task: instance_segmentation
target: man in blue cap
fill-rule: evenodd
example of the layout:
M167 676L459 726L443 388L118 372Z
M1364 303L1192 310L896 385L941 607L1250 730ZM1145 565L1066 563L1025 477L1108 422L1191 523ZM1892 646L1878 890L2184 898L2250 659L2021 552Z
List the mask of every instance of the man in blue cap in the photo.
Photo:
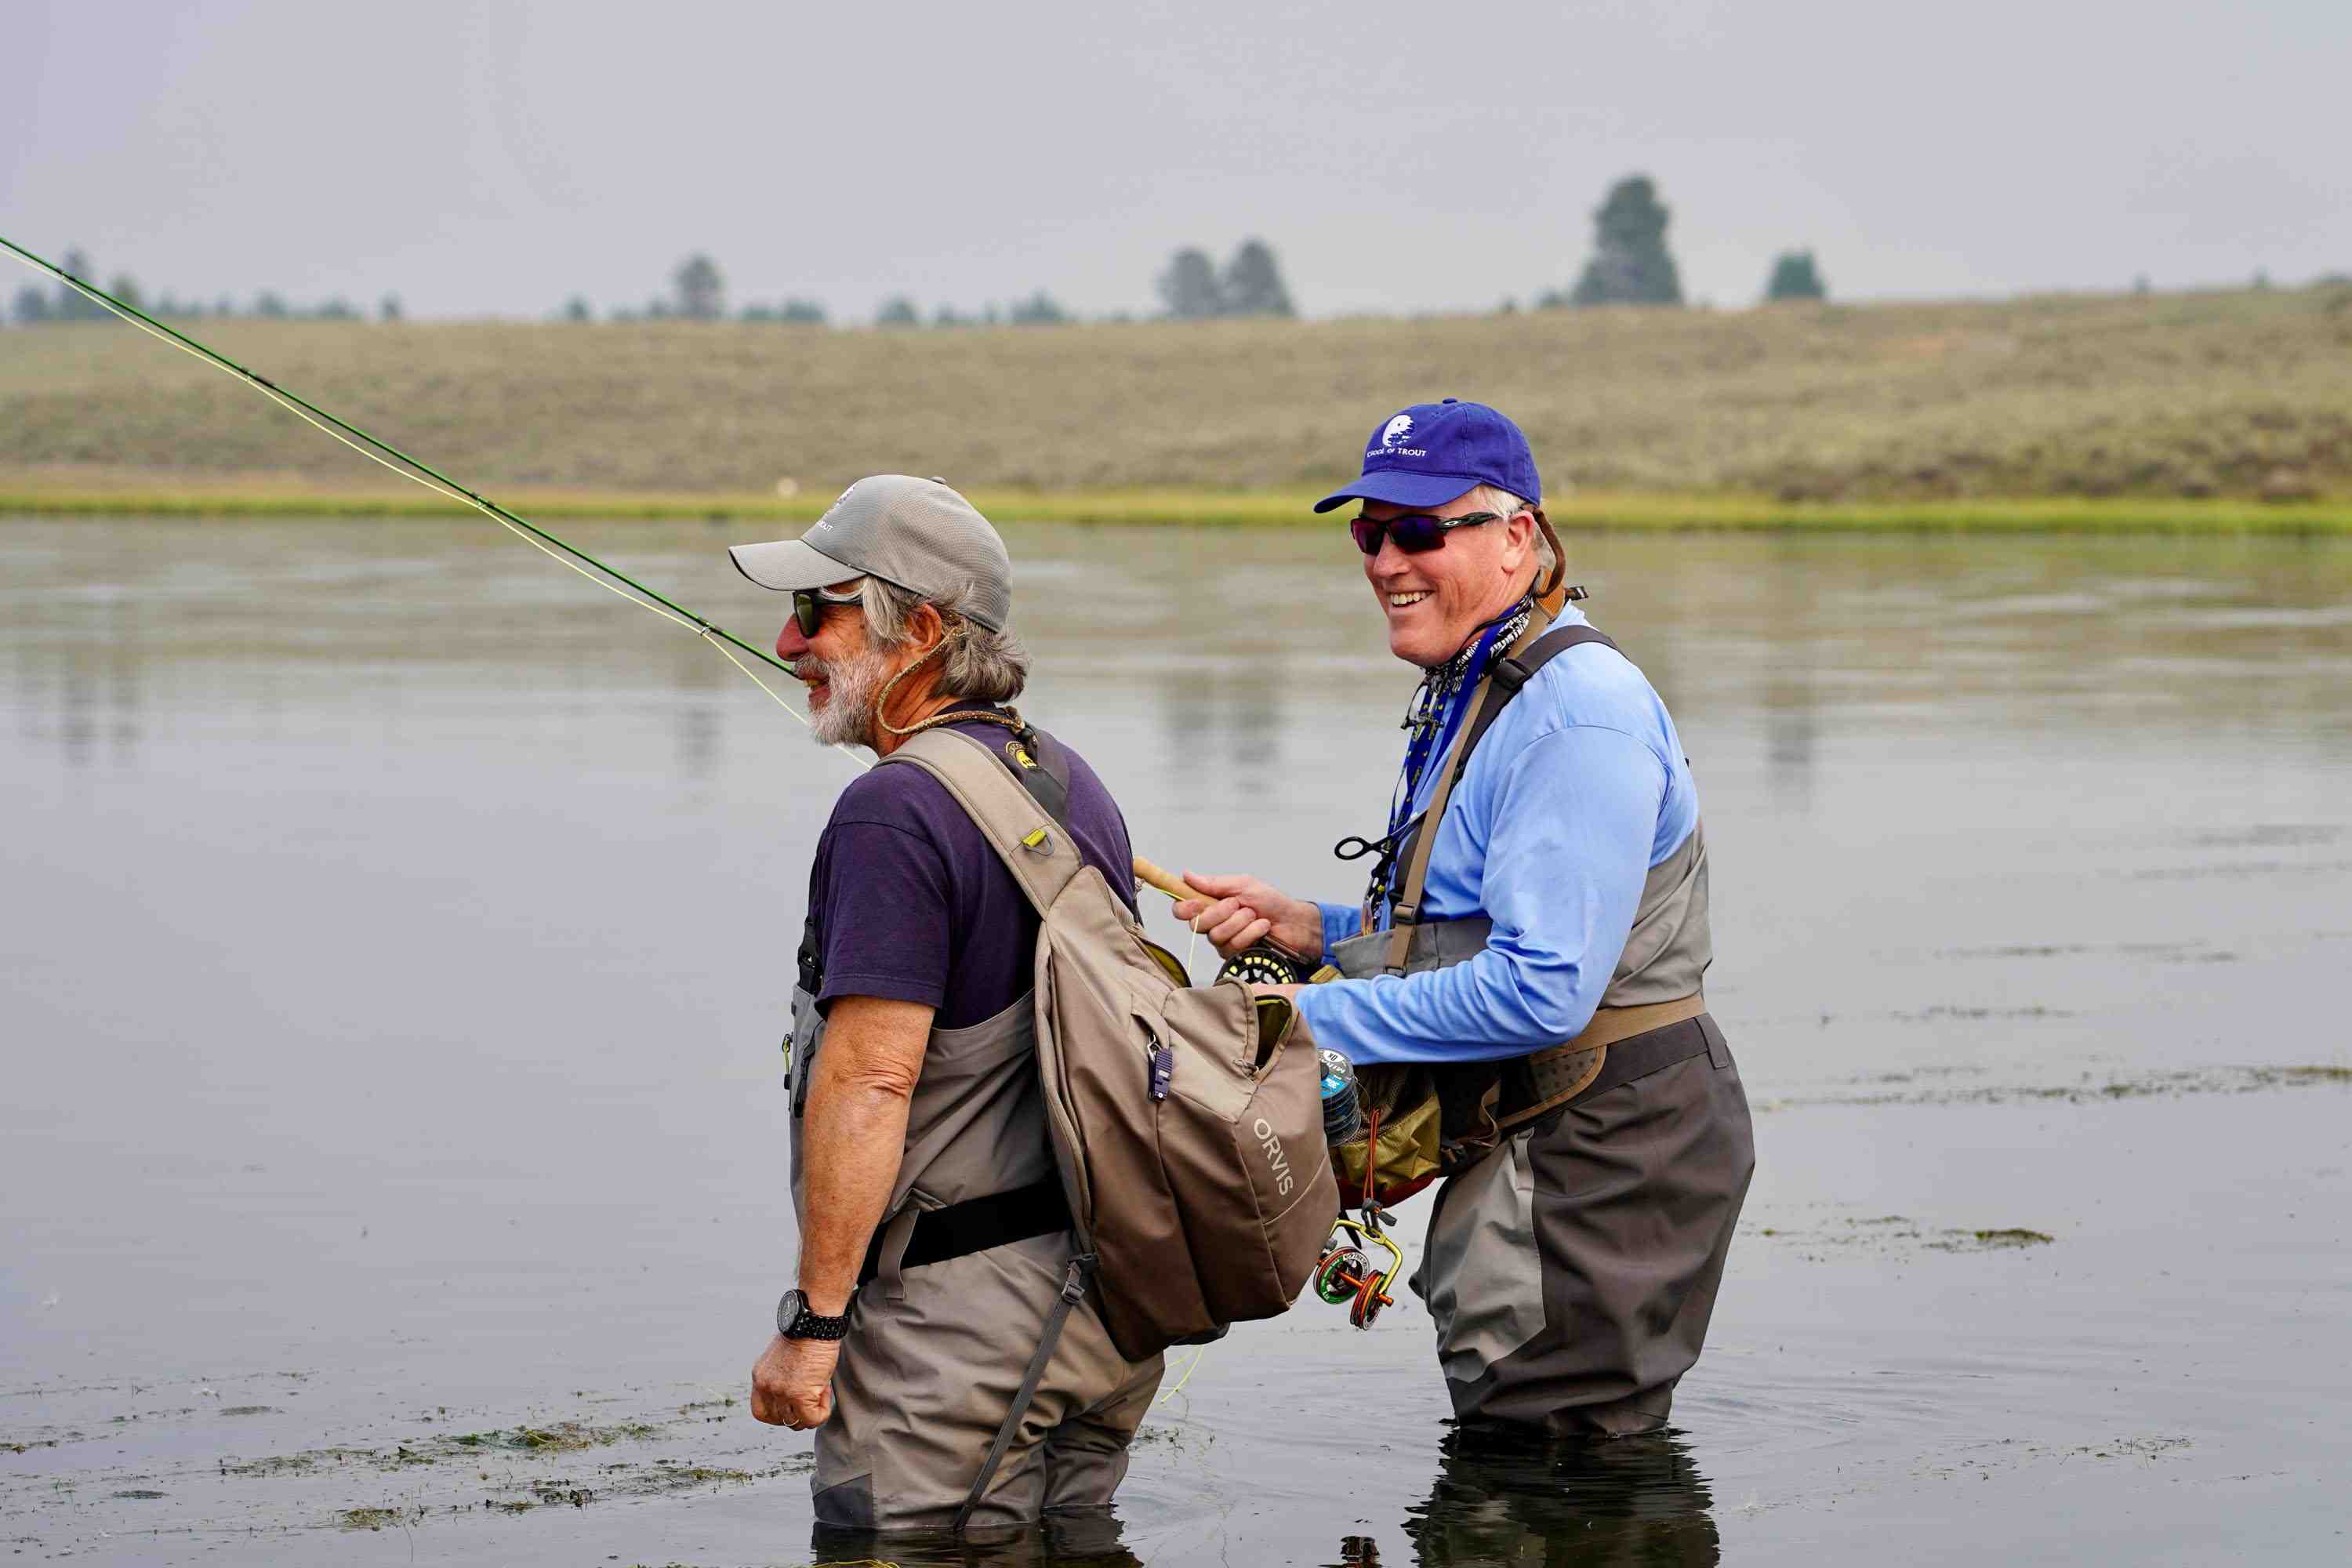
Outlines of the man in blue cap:
M1407 715L1407 755L1362 905L1296 900L1254 877L1189 875L1206 898L1176 909L1229 954L1265 940L1338 965L1346 978L1295 993L1317 1042L1398 1081L1434 1085L1444 1169L1414 1288L1436 1320L1440 1363L1458 1417L1536 1425L1562 1435L1626 1436L1664 1426L1677 1381L1698 1357L1753 1163L1752 1127L1738 1074L1700 989L1711 955L1706 848L1695 784L1671 716L1643 673L1568 602L1559 545L1541 510L1542 485L1524 435L1496 409L1451 398L1403 409L1373 430L1358 479L1316 506L1360 505L1350 525L1394 655L1424 672Z

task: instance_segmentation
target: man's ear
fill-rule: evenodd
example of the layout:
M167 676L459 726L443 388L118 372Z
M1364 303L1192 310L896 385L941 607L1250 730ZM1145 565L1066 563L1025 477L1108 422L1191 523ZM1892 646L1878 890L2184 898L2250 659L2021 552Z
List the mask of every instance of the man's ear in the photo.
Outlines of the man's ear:
M1506 520L1506 545L1505 570L1507 574L1516 574L1534 556L1538 531L1535 518L1529 510L1522 508Z

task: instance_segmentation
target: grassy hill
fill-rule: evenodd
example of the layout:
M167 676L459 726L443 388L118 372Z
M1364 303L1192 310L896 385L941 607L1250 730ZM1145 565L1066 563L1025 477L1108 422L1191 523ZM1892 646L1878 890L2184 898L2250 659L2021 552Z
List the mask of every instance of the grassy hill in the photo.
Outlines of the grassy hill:
M1976 498L2352 498L2352 288L1916 305L1787 306L1739 312L1611 310L1310 322L1234 321L882 331L740 323L535 324L202 321L191 330L271 378L480 488L774 497L780 479L796 482L805 509L866 471L914 470L983 491L1270 490L1297 495L1351 474L1363 436L1399 404L1448 394L1494 402L1523 423L1553 488L1766 503L1965 503ZM110 324L0 332L0 490L52 492L377 489L390 478L214 370L126 328Z

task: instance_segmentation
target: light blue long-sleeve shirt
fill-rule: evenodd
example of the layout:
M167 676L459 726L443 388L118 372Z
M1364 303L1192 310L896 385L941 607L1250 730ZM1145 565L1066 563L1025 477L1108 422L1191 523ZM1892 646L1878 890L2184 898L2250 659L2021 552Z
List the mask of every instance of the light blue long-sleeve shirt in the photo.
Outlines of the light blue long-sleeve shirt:
M1553 658L1502 711L1482 739L1436 829L1422 905L1423 921L1486 917L1493 928L1486 949L1464 963L1412 975L1336 981L1301 990L1297 1004L1317 1041L1360 1062L1462 1061L1515 1057L1570 1039L1589 1023L1622 955L1649 870L1681 847L1699 823L1697 795L1671 716L1640 669L1606 644L1582 644ZM1362 929L1360 904L1322 903L1325 950ZM1423 812L1444 769L1429 766L1411 807ZM1584 618L1570 607L1555 625L1579 624Z

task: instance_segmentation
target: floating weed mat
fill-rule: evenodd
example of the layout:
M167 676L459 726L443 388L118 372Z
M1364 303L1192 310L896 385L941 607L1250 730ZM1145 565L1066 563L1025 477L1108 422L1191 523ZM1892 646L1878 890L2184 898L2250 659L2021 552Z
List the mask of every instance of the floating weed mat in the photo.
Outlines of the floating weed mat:
M1892 1086L1885 1089L1857 1088L1855 1092L1786 1097L1755 1103L1759 1112L1812 1106L2002 1104L2057 1101L2085 1104L2147 1098L2174 1098L2203 1094L2241 1094L2284 1089L2352 1085L2352 1066L2331 1064L2263 1066L2222 1066L2148 1073L2125 1079L2095 1079L2086 1074L2074 1084L2027 1086L1958 1086L1916 1082L1913 1074L1889 1073L1864 1081Z
M1926 1250L1953 1253L1972 1253L2027 1249L2054 1243L2053 1233L2020 1226L1979 1228L1928 1226L1902 1215L1887 1215L1865 1217L1841 1217L1805 1226L1775 1226L1755 1227L1751 1234L1796 1246L1803 1256L1819 1260L1834 1254L1896 1255Z

